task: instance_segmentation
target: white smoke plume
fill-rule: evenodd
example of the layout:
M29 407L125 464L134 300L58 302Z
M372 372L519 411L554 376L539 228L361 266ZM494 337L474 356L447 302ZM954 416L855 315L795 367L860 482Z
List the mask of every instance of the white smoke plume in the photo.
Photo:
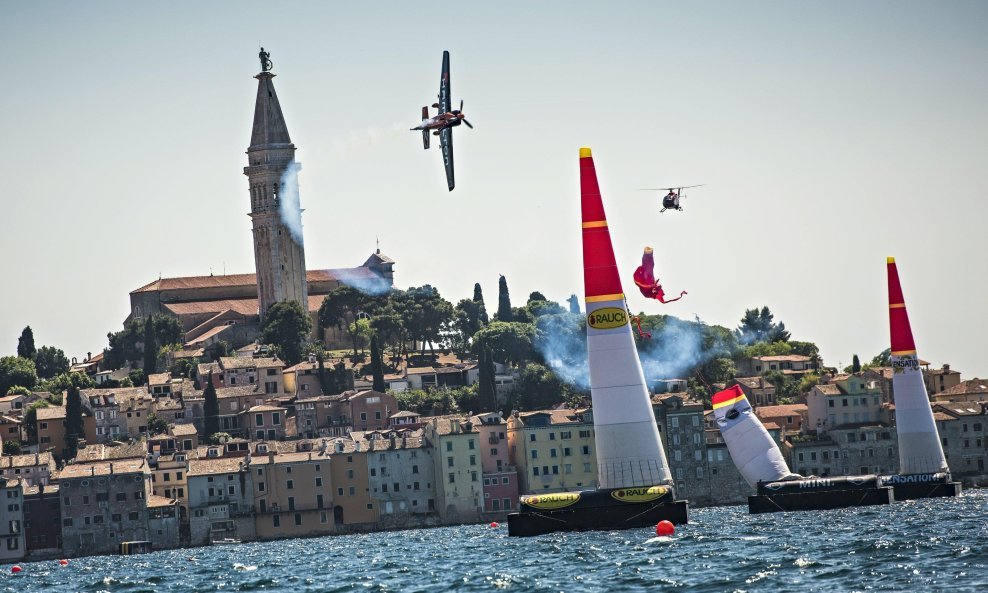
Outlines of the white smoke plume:
M363 293L375 296L386 294L391 291L391 284L384 278L377 275L370 271L364 272L362 271L356 272L352 269L335 269L330 272L344 284L353 288ZM356 270L362 270L360 267Z
M703 344L710 334L705 334L702 324L686 322L674 317L667 317L662 327L651 331L652 337L639 347L639 355L647 384L651 385L659 379L689 379L696 369L717 357L729 355L728 346L716 340L708 344ZM587 359L585 327L579 315L567 314L540 317L537 322L540 331L535 346L551 369L565 382L579 389L589 389L589 369Z
M372 127L362 131L351 131L335 141L332 149L334 156L342 156L356 150L369 147L382 141L400 137L406 133L410 126L399 124L393 124L390 126L384 127L380 126Z
M279 214L282 222L288 229L296 243L300 245L303 243L303 238L298 180L299 165L293 161L286 168L282 175L278 197Z

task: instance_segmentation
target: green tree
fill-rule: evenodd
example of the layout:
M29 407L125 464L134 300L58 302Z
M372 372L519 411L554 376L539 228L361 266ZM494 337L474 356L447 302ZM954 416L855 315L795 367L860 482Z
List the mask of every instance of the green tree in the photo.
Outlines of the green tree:
M470 343L474 334L482 328L485 324L481 318L482 304L474 300L467 299L463 299L457 303L455 308L453 326L456 332L457 350L462 353L467 352L470 347Z
M95 387L95 381L88 374L79 372L73 372L69 373L63 373L42 384L43 389L57 397L61 402L61 394L72 388L80 389L90 389Z
M454 318L454 309L451 303L442 298L437 289L428 284L423 286L410 288L406 292L406 306L403 318L403 324L408 332L410 339L419 343L423 352L425 344L429 344L430 348L448 334Z
M211 435L219 432L219 406L216 391L212 381L211 372L206 376L206 384L203 395L204 399L203 405L204 421L204 435Z
M23 425L27 433L29 443L37 443L37 409L42 408L49 407L49 402L45 400L39 400L29 405L23 416Z
M208 361L217 361L222 357L228 357L232 349L230 345L227 341L220 340L220 341L214 343L204 349L204 355Z
M20 442L16 440L4 440L3 443L2 450L4 455L12 456L20 454L22 450L22 446Z
M349 335L353 344L353 355L357 356L357 329L355 324L359 316L366 313L365 309L369 308L371 301L367 295L351 287L344 285L329 292L323 300L318 313L318 322L321 336L323 329L331 327L342 327Z
M386 384L384 378L384 373L383 358L379 348L377 335L375 334L371 339L371 360L373 383L373 390L383 393L386 389Z
M414 389L405 390L394 394L398 402L400 409L412 411L424 416L443 415L458 412L459 408L457 402L457 391L446 387L426 391Z
M26 358L13 356L7 356L5 357L0 357L0 393L5 393L13 386L23 386L29 388L33 388L38 382L38 378L34 361Z
M515 392L520 407L524 410L531 410L546 409L564 402L567 397L567 388L557 375L545 366L535 363L526 365L522 370L519 379L516 383Z
M173 362L169 368L169 373L173 376L186 378L195 380L197 375L198 361L194 358L179 358Z
M737 371L734 363L731 358L723 357L718 357L712 359L703 365L700 371L705 379L711 383L726 383L736 378Z
M261 331L261 343L276 345L283 361L290 366L296 364L302 360L312 328L311 320L308 314L297 301L283 301L274 303L268 310Z
M870 366L879 367L886 367L891 366L891 348L887 348L874 357L871 361Z
M11 395L24 395L26 396L31 394L31 390L25 387L21 386L12 386L7 390L6 395L10 396Z
M360 317L354 324L355 327L349 329L356 334L358 343L360 347L360 354L363 355L365 347L369 345L371 339L374 334L370 318Z
M485 305L480 283L475 283L473 299L472 300L478 304L478 317L482 324L485 325L490 321Z
M54 347L42 346L36 353L34 360L39 378L44 379L49 379L59 374L68 372L70 365L69 359L67 358L62 350Z
M217 432L210 434L207 438L208 444L222 444L227 442L232 438L230 434L225 432Z
M141 320L133 319L122 331L107 333L108 345L104 355L104 365L110 369L119 369L140 362L142 358L141 340L143 335L143 324Z
M147 429L150 436L168 433L168 425L167 421L159 417L153 412L147 416Z
M474 342L483 342L489 347L494 360L502 361L506 364L518 365L530 361L534 356L533 342L537 339L537 332L534 324L494 321L474 335Z
M73 386L68 389L66 398L65 441L65 448L64 459L73 459L76 454L78 444L78 440L84 438L85 434L82 412L82 402L79 388Z
M490 348L484 341L479 344L479 373L478 398L481 405L488 411L493 411L497 410L497 403L495 370L493 358Z
M851 369L852 369L851 373L859 373L861 370L861 364L859 358L857 354L853 354L852 361Z
M33 359L36 353L35 343L32 329L28 326L23 329L18 341L17 350L17 356L29 360Z
M513 321L512 311L509 293L505 277L502 274L499 279L499 291L498 308L496 316L496 320L503 322L509 322Z
M767 342L788 341L790 334L786 331L784 323L774 323L774 316L766 305L761 309L747 309L736 332L739 340L742 344L753 344L759 342Z
M147 384L148 378L144 371L141 369L134 369L128 372L128 376L133 386L142 386Z

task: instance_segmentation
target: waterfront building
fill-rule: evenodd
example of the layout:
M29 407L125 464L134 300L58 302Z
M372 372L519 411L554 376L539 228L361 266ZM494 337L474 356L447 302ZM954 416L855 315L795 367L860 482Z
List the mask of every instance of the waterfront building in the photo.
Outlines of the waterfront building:
M652 397L653 410L663 443L663 447L668 456L670 472L676 484L676 493L681 499L699 500L708 495L708 471L706 465L706 446L703 403L687 399L686 393Z
M184 452L172 452L156 455L149 455L149 464L151 471L152 494L169 500L175 500L181 508L178 516L183 519L188 510L188 481L189 461L188 454Z
M988 401L988 379L980 379L976 378L971 380L962 381L957 384L931 397L936 403L950 402L983 402Z
M481 448L481 456L483 483L483 509L485 513L502 513L515 510L519 494L518 468L511 463L507 434L508 424L497 412L474 415L471 419L478 431Z
M206 545L216 541L231 539L242 541L255 540L254 499L253 478L244 457L221 457L221 446L210 446L206 458L190 459L187 475L190 534L190 545Z
M150 469L143 458L76 463L65 466L58 475L61 505L62 542L63 553L70 557L86 555L118 553L119 542L149 540L147 502L150 491Z
M597 486L597 464L595 449L593 422L591 410L556 409L513 414L507 420L507 430L509 453L512 462L518 469L520 494L542 493L589 489Z
M331 534L335 529L333 514L334 503L331 462L327 449L295 453L276 453L270 450L247 458L245 462L248 471L252 474L255 528L256 536L260 540L290 537L304 537Z
M40 484L24 487L24 528L26 544L25 550L29 558L46 558L60 556L61 548L61 508L59 490L59 485L55 483L50 485Z
M898 473L898 448L894 429L885 423L852 423L842 425L825 433L790 436L783 449L793 472L808 476L832 476L874 474L888 475Z
M425 443L422 429L413 431L388 429L350 433L353 440L362 442L367 451L368 475L370 495L379 511L379 527L386 528L423 524L425 516L436 514L435 493L435 473L434 450Z
M988 479L986 468L988 464L988 402L945 402L933 404L934 415L944 451L953 477L972 483L984 484Z
M331 448L331 482L335 487L333 514L333 521L338 531L368 531L373 529L379 519L379 507L371 497L369 475L368 451L363 441L355 441L349 438L335 438L328 444Z
M182 545L179 501L162 496L150 495L147 503L148 511L148 526L149 538L155 550L170 549L176 548Z
M23 559L27 552L25 536L24 495L25 482L20 479L5 479L0 481L0 543L0 562L8 562Z
M423 434L428 444L433 448L436 483L436 506L441 520L446 523L462 523L480 520L483 507L482 470L479 431L467 417L455 415L430 418L423 427Z

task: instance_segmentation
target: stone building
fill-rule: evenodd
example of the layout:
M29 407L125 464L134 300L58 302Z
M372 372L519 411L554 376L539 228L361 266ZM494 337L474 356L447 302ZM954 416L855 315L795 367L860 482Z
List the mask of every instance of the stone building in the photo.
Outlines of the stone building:
M483 498L481 457L479 431L466 416L444 416L431 418L423 427L424 436L434 452L434 470L436 478L436 505L441 519L447 523L464 523L482 520Z
M9 562L24 558L27 553L25 534L24 494L25 482L19 479L6 480L0 480L0 562Z
M25 487L24 492L24 526L26 538L26 553L30 559L42 559L55 557L61 554L61 507L58 483L50 485L39 484Z
M709 474L706 464L706 446L703 403L686 399L685 394L654 397L652 401L653 409L678 496L683 499L694 500L702 499L709 494L708 482Z
M117 553L120 542L149 540L147 502L150 491L150 470L144 459L124 459L124 460L77 463L66 466L59 474L59 484L61 499L62 543L63 553L68 557L88 555Z
M314 451L291 453L277 453L273 451L248 457L248 467L253 479L253 497L255 501L255 529L257 538L262 540L289 537L305 537L331 534L335 529L333 518L334 499L330 456L325 448Z
M471 420L478 431L480 439L483 480L484 513L502 513L516 509L519 492L518 468L511 463L507 433L508 423L497 413L487 413L473 416Z
M367 450L370 495L379 510L379 526L388 528L395 527L422 525L429 515L435 516L437 512L435 501L435 474L434 451L423 438L422 430L409 431L389 429L350 433L354 441L362 441Z
M244 457L221 457L220 446L208 447L206 458L190 459L187 476L190 534L190 545L206 545L215 541L230 539L250 541L255 539L254 502L254 488L252 475Z
M988 472L985 467L988 463L988 402L944 402L933 405L934 414L945 455L954 478L963 480L968 484L976 484L983 485L988 483Z
M372 530L379 519L379 507L371 497L370 487L368 450L363 441L355 441L349 438L335 438L328 444L331 449L331 481L335 488L335 504L333 508L333 522L339 532Z
M734 379L741 388L748 400L753 407L770 406L775 405L776 389L774 385L766 380L764 376L757 376L753 377L741 377Z
M16 479L23 479L31 486L48 485L51 477L56 471L56 465L52 453L48 452L32 453L16 455L6 455L0 456L0 477L7 480Z
M922 372L928 395L931 397L959 385L961 381L961 373L951 369L949 364L943 364L941 369L933 369L925 368Z
M870 379L860 374L840 375L832 378L827 382L814 386L806 398L808 425L804 426L804 431L822 433L844 425L876 423L882 421L882 390L878 381Z

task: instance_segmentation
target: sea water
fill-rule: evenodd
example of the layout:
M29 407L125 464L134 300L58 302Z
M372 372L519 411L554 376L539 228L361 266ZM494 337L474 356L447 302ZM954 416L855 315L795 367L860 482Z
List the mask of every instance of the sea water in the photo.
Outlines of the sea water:
M55 561L20 564L25 570L13 576L6 565L0 579L0 590L15 592L135 592L279 591L290 592L507 591L528 592L657 591L698 592L846 592L853 591L988 592L988 491L972 491L959 498L901 502L894 505L827 511L749 515L744 507L692 509L690 524L677 527L674 537L656 537L652 529L556 534L531 538L508 538L505 524L497 528L481 525L218 546L158 552L139 556L110 556L75 559L63 568Z

